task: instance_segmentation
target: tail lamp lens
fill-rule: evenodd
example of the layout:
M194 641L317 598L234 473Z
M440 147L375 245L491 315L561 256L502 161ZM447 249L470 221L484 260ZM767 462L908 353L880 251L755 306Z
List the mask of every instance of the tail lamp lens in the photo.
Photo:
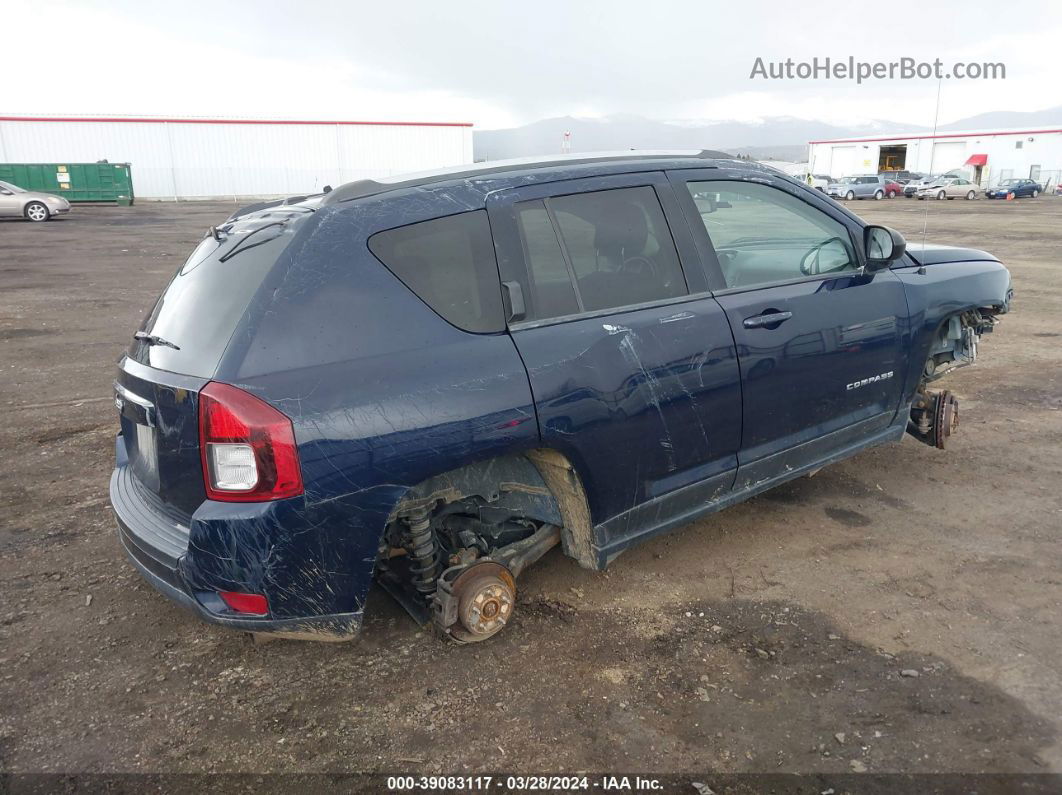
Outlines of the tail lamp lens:
M236 502L268 501L297 496L303 493L303 485L292 423L289 418L270 405L248 393L230 385L212 382L200 391L199 414L200 445L207 496L213 500Z

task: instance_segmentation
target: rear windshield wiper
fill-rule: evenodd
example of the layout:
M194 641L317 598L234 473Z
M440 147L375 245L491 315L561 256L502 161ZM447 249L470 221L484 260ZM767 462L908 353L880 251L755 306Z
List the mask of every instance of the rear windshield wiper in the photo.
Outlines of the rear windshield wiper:
M269 242L281 234L285 222L275 221L256 228L250 231L241 239L237 242L233 248L223 255L219 257L219 262L224 262L241 252ZM265 229L278 228L282 228L272 236L266 239L247 244L247 240Z
M138 331L133 335L135 340L141 341L153 346L155 345L169 347L175 350L180 350L179 346L163 338L144 331Z

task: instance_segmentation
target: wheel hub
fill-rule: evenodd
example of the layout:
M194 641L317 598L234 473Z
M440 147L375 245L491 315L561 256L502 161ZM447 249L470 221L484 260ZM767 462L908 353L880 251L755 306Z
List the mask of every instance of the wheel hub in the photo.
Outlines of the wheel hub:
M476 635L489 635L501 629L512 614L513 604L513 595L501 581L490 578L476 583L471 587L459 610L459 619L464 627Z
M440 588L436 595L436 621L447 634L461 642L473 642L487 639L502 630L511 618L515 608L516 592L514 580L511 573L505 566L489 559L470 565L451 579L445 576L440 581Z

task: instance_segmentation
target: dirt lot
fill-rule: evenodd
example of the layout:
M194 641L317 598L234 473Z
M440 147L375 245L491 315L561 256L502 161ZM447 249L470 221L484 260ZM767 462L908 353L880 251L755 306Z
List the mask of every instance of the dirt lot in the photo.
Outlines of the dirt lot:
M1062 199L929 203L929 240L984 248L1001 256L1014 275L1015 309L982 345L980 363L947 379L962 401L962 424L947 453L910 440L866 453L622 555L607 573L591 574L553 552L522 579L518 617L502 636L476 647L450 648L415 626L382 591L371 595L365 632L355 644L252 643L250 637L206 626L144 585L120 552L106 496L117 419L110 395L115 360L181 257L232 204L145 204L130 208L76 208L69 218L46 224L0 222L0 450L0 770L17 771L573 771L1062 771ZM856 203L856 211L920 238L926 204L911 200Z

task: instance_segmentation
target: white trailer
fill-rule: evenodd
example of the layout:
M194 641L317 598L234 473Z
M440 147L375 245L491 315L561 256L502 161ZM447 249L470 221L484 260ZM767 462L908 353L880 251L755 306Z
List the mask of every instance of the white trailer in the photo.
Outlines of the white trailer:
M186 199L265 197L317 192L326 185L472 163L472 124L459 122L304 121L287 120L125 117L108 118L0 116L0 163L131 162L134 192L137 198Z

